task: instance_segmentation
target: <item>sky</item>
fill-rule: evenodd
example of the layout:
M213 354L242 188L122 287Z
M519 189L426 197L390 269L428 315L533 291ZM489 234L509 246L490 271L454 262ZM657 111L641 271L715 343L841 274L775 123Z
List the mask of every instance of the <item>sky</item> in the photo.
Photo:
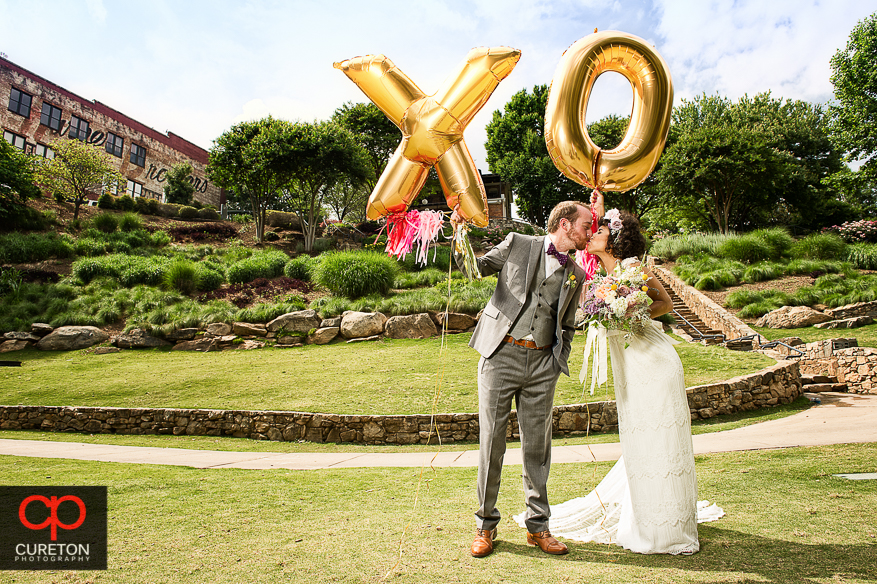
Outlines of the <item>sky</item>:
M832 99L829 60L835 52L845 46L854 24L877 11L877 0L639 0L635 1L553 0L391 0L347 1L304 0L272 1L190 0L134 2L119 0L0 0L0 50L9 60L89 100L97 100L161 132L171 131L209 150L214 139L236 123L271 115L282 119L309 121L328 119L343 102L365 102L368 98L332 63L367 54L385 54L427 94L432 94L473 47L510 46L523 52L517 67L499 86L465 132L466 143L480 171L487 172L485 126L516 92L551 82L561 55L571 44L598 29L623 31L646 39L664 57L672 74L676 104L701 94L720 94L732 99L767 91L775 97L825 103ZM633 96L628 81L616 73L606 73L598 79L587 112L588 123L610 114L629 115Z

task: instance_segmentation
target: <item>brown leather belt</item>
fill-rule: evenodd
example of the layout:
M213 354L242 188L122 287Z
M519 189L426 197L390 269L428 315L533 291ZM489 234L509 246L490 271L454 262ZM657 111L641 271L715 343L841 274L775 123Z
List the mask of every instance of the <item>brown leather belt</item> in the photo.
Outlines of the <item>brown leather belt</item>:
M535 342L531 340L518 340L509 335L507 335L504 339L505 342L511 343L528 349L539 350L544 350L549 349L552 345L541 346L537 346Z

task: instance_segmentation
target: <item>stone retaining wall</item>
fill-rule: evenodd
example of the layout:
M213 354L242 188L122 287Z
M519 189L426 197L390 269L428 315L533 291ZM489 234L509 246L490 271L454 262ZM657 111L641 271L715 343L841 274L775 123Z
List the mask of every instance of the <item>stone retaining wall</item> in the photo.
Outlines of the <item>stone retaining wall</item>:
M244 437L258 440L328 442L349 442L367 444L393 444L436 443L436 428L443 443L478 440L478 414L436 414L434 430L430 415L368 416L271 411L204 410L197 409L30 406L0 406L0 430L33 430L90 433L200 435ZM688 388L687 393L692 419L705 419L718 415L789 403L802 394L798 362L781 361L761 371L722 382ZM555 406L553 424L555 436L579 435L588 432L606 432L618 429L615 401ZM507 434L509 438L519 438L516 414L512 411Z
M686 284L670 270L656 264L652 269L660 275L661 279L669 285L676 294L706 325L715 330L721 331L725 336L727 341L751 335L761 338L755 330L711 299L693 287Z
M847 383L847 392L862 394L877 394L877 348L857 347L857 338L836 338L799 345L795 347L805 354L799 359L801 372L805 374L822 375L837 379L837 383Z

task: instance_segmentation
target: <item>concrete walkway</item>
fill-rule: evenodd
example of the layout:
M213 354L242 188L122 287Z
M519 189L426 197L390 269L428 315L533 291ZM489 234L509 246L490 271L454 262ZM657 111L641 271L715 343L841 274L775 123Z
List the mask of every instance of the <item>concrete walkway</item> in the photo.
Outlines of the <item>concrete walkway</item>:
M478 451L391 453L256 453L121 446L62 442L0 439L0 455L144 464L173 465L201 468L276 469L302 470L371 467L418 467L431 464L436 467L476 467L478 460ZM792 416L727 431L693 436L695 454L835 444L877 442L877 395L860 395L840 393L819 393L822 403ZM617 460L621 455L621 443L553 447L552 463L576 463ZM521 453L519 448L507 450L504 465L521 465Z

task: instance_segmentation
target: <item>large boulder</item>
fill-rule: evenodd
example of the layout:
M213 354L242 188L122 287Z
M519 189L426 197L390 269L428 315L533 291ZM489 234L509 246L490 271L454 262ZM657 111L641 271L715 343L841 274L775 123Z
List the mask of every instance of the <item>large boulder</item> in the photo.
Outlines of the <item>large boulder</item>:
M0 353L4 353L17 351L22 350L28 347L31 343L26 340L22 340L10 339L0 343Z
M265 324L238 322L234 322L232 331L235 335L242 336L257 336L264 337L267 332L267 328Z
M443 322L446 322L446 326L448 330L466 330L474 326L477 322L475 318L469 315L461 313L445 312L434 313L433 320L437 328L441 329Z
M185 350L190 351L196 351L207 352L213 350L218 350L217 341L216 337L201 337L201 338L194 340L181 341L173 346L172 350L177 351Z
M4 333L4 338L8 340L16 340L23 341L38 342L42 337L29 332L15 331Z
M315 310L303 310L282 315L270 321L267 325L267 332L276 332L282 330L293 333L307 333L312 330L320 327L322 320L317 314Z
M232 326L226 323L212 323L206 326L206 334L219 337L229 335L232 331Z
M341 335L347 339L369 337L381 334L387 321L387 317L381 313L370 313L351 311L343 313L340 329Z
M423 338L428 338L437 334L436 326L431 318L425 313L402 316L394 316L388 319L385 326L385 333L387 337L398 339Z
M141 329L133 329L127 333L123 333L112 339L112 344L121 349L132 349L153 348L166 346L170 346L171 343L162 339L150 335Z
M43 337L51 333L55 329L49 325L45 323L33 323L31 326L31 332L39 337Z
M828 315L805 306L785 306L768 313L763 316L756 322L756 326L777 329L800 328L832 320Z
M340 327L320 327L312 334L307 337L307 342L310 344L323 345L327 344L337 337L340 331Z
M87 348L105 341L110 338L108 334L96 327L92 326L63 326L56 329L51 333L41 339L36 345L37 348L43 350L75 350Z
M843 320L855 317L869 316L877 319L877 301L870 301L868 302L854 303L831 309L826 309L824 312L834 320Z
M182 341L189 341L193 339L200 330L197 328L184 328L182 329L176 329L170 332L165 335L166 339L173 342Z
M859 317L854 317L837 320L832 320L814 325L815 328L824 329L850 329L873 324L874 320L871 316L857 316Z

